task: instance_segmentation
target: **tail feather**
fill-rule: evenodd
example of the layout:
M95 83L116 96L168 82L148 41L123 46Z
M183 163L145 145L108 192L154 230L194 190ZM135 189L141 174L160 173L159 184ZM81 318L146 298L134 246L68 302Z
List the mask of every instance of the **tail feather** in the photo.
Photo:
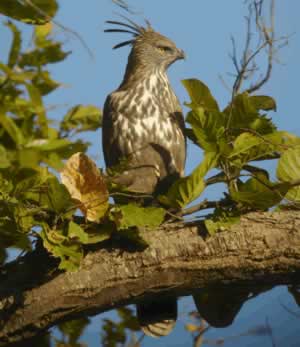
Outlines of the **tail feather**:
M167 298L165 299L157 299L141 303L137 305L137 317L141 328L144 333L148 336L158 338L163 336L167 336L172 331L175 326L177 318L177 298Z

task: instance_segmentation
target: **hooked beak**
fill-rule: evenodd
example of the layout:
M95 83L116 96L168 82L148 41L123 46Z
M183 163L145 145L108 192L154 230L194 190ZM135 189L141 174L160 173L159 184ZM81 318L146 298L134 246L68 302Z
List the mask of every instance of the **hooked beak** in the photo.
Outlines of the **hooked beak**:
M178 59L186 59L186 57L185 53L182 49L178 49Z

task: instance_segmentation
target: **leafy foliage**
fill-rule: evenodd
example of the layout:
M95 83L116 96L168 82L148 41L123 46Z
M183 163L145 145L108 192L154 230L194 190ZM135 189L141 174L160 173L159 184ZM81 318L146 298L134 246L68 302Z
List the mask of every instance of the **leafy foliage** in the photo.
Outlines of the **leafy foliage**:
M128 308L124 307L117 310L119 319L118 323L110 319L105 319L104 322L102 335L101 337L102 341L102 345L108 347L116 347L121 344L125 345L127 338L127 332L136 332L140 330L140 326L134 313Z
M59 254L64 263L60 267L67 268L72 267L79 262L83 253L82 246L86 238L75 230L72 221L72 216L77 208L65 186L59 181L54 171L63 168L63 161L78 151L85 151L89 144L78 140L73 141L69 139L69 132L73 125L69 124L66 118L56 127L51 126L53 122L47 115L46 108L43 101L43 96L53 92L59 87L60 83L53 81L50 74L46 69L49 63L56 63L65 59L68 54L62 50L61 43L55 41L52 35L52 25L48 23L34 28L33 46L23 54L22 47L22 36L15 24L8 22L4 24L12 33L12 42L8 57L7 62L0 62L0 161L0 228L1 252L2 262L4 258L4 249L8 247L15 247L25 250L32 247L28 237L37 233L42 228L41 235L44 241L44 245L54 254ZM92 116L93 122L92 130L100 127L100 113L98 109L98 125L96 126L96 116ZM12 9L15 2L10 2ZM91 108L85 108L88 113ZM95 115L96 108L92 107Z
M165 196L160 197L160 201L169 206L182 208L201 195L205 188L209 184L222 182L227 186L226 199L216 204L216 208L212 215L207 217L205 224L210 234L226 228L238 220L241 213L253 210L266 210L278 204L285 198L295 203L299 201L299 181L300 177L299 162L299 138L292 134L282 131L278 131L270 118L266 115L264 111L276 110L276 103L270 96L253 96L243 93L235 96L228 106L222 112L205 83L192 79L182 81L192 101L186 104L191 108L186 120L191 126L187 131L187 136L204 151L204 159L191 175L176 181ZM268 172L260 167L252 164L254 162L279 159L277 173L278 181L270 181ZM205 179L213 169L218 171L215 175ZM249 178L245 180L245 176Z
M50 21L57 11L58 7L56 0L33 0L29 1L21 0L23 1L13 0L2 0L0 4L0 13L12 18L26 23L35 24L44 24Z
M299 154L300 138L283 131L278 131L266 112L276 110L276 101L268 96L253 96L243 93L236 95L225 109L221 110L208 87L201 80L187 79L183 83L190 97L189 110L186 120L190 126L186 135L204 152L202 160L191 174L176 181L166 194L158 197L158 201L162 206L141 205L138 198L130 199L131 203L121 204L110 204L109 196L116 192L110 181L85 154L89 144L79 139L73 140L72 135L96 130L101 126L102 112L94 105L75 105L59 119L58 125L54 126L47 113L44 97L54 92L60 87L60 83L52 79L48 64L56 64L64 61L70 53L63 50L61 42L56 41L52 34L52 18L57 10L56 0L40 0L24 1L10 0L1 2L0 13L23 22L40 25L33 27L33 38L31 47L24 52L22 34L16 25L10 21L4 24L13 36L6 63L0 61L0 244L0 261L4 262L8 246L27 250L31 248L30 236L41 238L44 246L51 254L60 259L59 269L76 270L80 265L86 246L113 237L124 237L139 246L146 247L146 242L141 238L139 230L155 228L162 224L166 218L182 211L189 204L202 195L208 185L223 182L227 189L225 193L226 198L216 203L215 208L205 220L207 230L211 233L229 228L231 224L238 221L241 214L253 210L266 210L275 206L285 199L293 203L299 203L299 192L300 171ZM267 171L256 164L267 160L278 160L277 181L271 180ZM78 208L84 216L77 215ZM57 177L61 172L62 182ZM131 192L122 190L125 195Z

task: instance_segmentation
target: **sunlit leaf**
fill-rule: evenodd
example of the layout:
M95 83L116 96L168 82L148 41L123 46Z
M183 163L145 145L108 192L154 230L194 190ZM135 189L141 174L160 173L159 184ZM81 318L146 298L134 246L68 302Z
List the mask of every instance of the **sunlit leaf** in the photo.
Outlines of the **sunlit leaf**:
M272 110L276 111L276 104L275 100L271 97L267 96L261 96L263 95L256 96L256 95L254 96L250 96L250 100L257 110L266 110L264 111Z
M88 243L88 234L82 229L80 225L77 224L72 221L70 221L68 227L68 237L72 239L77 239L82 243Z
M77 270L83 257L83 251L81 245L77 243L72 243L68 241L67 237L63 235L63 230L55 229L57 230L52 230L48 225L44 223L43 225L43 229L40 234L41 238L42 238L44 247L54 256L60 259L59 268L65 270L69 271L73 271Z
M42 133L46 138L48 134L48 122L45 110L43 103L42 97L38 89L32 84L26 84L26 87L31 100L34 111L38 116L38 121L42 131Z
M50 21L56 13L58 6L56 0L32 0L29 2L14 0L1 0L0 5L0 12L4 15L23 22L31 24L42 24Z
M0 169L7 168L10 166L10 162L8 158L7 153L5 149L1 144L0 147Z
M284 152L279 160L277 170L277 176L280 181L284 182L288 182L299 181L299 185L300 183L300 145L293 147ZM300 202L300 185L293 187L289 190L286 196L287 199L297 202Z
M71 199L71 197L67 189L64 184L59 183L58 178L54 176L49 178L48 178L45 184L45 192L43 195L43 201L49 209L53 210L58 213L63 213L70 209L74 208L74 204Z
M74 129L79 132L90 130L96 130L101 126L102 116L100 109L94 106L90 105L89 106L77 105L70 110L64 118L61 124L62 129L66 131L70 131L70 130Z
M69 191L73 199L74 199L85 216L90 221L98 222L103 218L107 211L108 207L108 198L109 196L104 178L100 171L92 160L82 153L76 153L69 159L61 173L61 177L62 181Z
M61 47L61 43L55 42L56 43L52 43L40 49L36 49L22 54L20 57L19 63L20 67L31 66L37 67L52 63L56 63L61 61L65 59L71 52L64 52Z
M216 101L211 94L211 93L208 87L202 82L196 79L187 79L182 81L183 84L188 92L191 99L191 103L190 105L193 109L199 107L203 107L203 109L211 111L219 111L219 109L218 105Z
M45 139L36 139L26 144L26 148L31 148L46 152L51 151L58 150L68 146L71 144L70 140L66 139L55 139L51 140Z
M244 164L250 161L258 160L276 152L281 150L281 147L284 143L284 139L281 132L275 132L271 134L267 135L261 136L252 133L244 132L241 135L237 136L233 144L233 148L231 152L228 157L234 164L241 168Z
M163 208L155 207L142 207L136 204L130 203L130 204L119 206L117 209L117 213L113 214L115 223L119 229L125 229L133 227L145 227L154 228L158 226L163 222L166 212Z
M193 171L191 175L181 178L174 183L169 190L166 195L159 197L160 201L165 204L177 208L181 208L196 199L202 193L205 188L205 183L204 178L208 172L212 169L216 167L218 159L218 155L213 152L206 152L203 160L199 166Z
M41 48L51 44L51 42L48 38L48 37L52 31L53 27L53 26L52 22L49 22L42 25L35 26L34 37L36 46Z
M8 61L8 66L11 68L16 64L18 59L21 47L21 34L20 32L15 25L11 22L7 22L6 24L10 29L13 35L13 40L10 49Z
M93 244L101 242L106 240L110 238L112 233L115 229L113 225L108 223L101 225L96 224L98 225L93 224L88 226L86 230L85 230L88 235L88 239L87 244Z
M217 232L222 231L228 230L234 224L238 223L240 220L240 216L238 212L233 212L220 209L216 209L212 215L208 218L206 218L204 222L206 227L209 234L212 235Z
M234 186L231 186L230 191L230 195L232 199L252 209L257 210L265 210L277 204L281 201L288 190L289 187L288 184L278 184L271 182L263 173L259 173L254 176L248 180L244 183L240 181L236 190Z
M228 126L231 128L249 128L251 123L256 119L257 119L259 115L257 110L254 106L250 101L248 93L243 93L236 96L231 104L225 108L223 112L226 114L227 118Z
M218 139L222 136L225 129L225 119L223 114L217 111L213 111L205 112L204 108L198 107L189 112L185 122L191 124L193 133L195 137L194 141L195 140L202 149L213 152L217 151L218 145Z
M41 95L46 95L50 93L56 89L60 86L60 83L57 82L52 79L50 73L47 71L40 71L39 73L35 75L35 76L32 80L32 82L36 88L40 91Z
M24 141L23 135L21 131L13 119L5 114L1 108L0 109L0 124L6 131L12 139L16 144L16 145L20 145L24 144L25 140Z
M27 233L30 232L31 228L39 224L36 220L35 218L35 214L39 213L39 208L34 208L23 206L20 204L16 206L15 206L13 210L14 212L14 217L18 227L18 230L20 230Z
M17 151L17 160L18 158L20 168L37 168L39 164L42 159L41 153L37 150L33 149L23 148Z

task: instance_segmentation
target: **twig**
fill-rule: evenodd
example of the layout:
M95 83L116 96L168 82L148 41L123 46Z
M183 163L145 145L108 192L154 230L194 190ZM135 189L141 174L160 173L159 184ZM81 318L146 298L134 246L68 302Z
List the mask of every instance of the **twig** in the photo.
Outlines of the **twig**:
M22 2L23 2L32 8L39 14L48 21L53 23L54 24L58 27L76 37L82 45L87 51L90 57L90 58L94 60L94 55L93 53L79 33L63 25L49 16L48 14L37 6L30 0L22 0Z
M275 0L271 0L270 9L270 20L271 26L269 30L267 28L260 19L261 15L262 4L263 0L259 3L253 2L256 10L256 23L259 30L264 36L265 42L268 47L268 66L265 75L261 80L257 82L245 91L249 93L249 94L261 88L270 78L273 66L273 61L274 51L273 46L275 38Z
M254 59L262 52L263 48L267 48L267 67L265 72L261 78L253 84L243 90L243 92L252 93L261 88L270 78L273 66L273 62L275 59L275 54L282 46L282 41L287 42L287 38L285 37L275 38L275 0L270 0L270 11L269 26L268 28L262 16L265 0L252 0L249 5L249 13L246 19L246 39L244 48L241 59L238 59L235 40L232 36L231 38L232 46L232 53L230 56L236 72L235 78L232 89L232 100L242 89L243 83L251 78L255 72L259 70ZM256 27L256 31L259 37L257 47L252 51L252 38L251 25L253 21ZM277 42L277 51L275 45Z
M211 201L205 200L200 203L185 209L181 211L179 215L184 216L200 211L206 209L213 208L230 206L234 204L233 202L227 199L222 199L224 200L216 201Z

